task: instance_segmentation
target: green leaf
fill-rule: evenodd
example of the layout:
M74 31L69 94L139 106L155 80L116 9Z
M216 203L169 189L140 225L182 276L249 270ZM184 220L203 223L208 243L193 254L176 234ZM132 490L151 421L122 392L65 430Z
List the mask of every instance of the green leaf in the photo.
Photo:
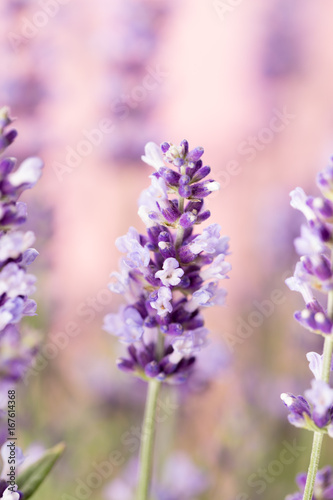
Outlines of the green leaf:
M31 465L18 476L17 481L18 490L22 492L24 496L24 500L26 500L32 496L49 473L56 462L64 452L65 448L65 443L60 443L49 450L48 449L40 459Z

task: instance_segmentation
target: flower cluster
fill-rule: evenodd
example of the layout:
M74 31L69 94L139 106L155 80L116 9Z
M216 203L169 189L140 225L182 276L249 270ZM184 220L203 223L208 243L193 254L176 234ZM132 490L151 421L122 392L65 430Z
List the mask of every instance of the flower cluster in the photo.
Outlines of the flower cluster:
M301 236L295 239L295 246L297 253L302 256L296 266L294 276L285 280L290 289L301 293L305 302L305 309L295 312L295 317L305 328L324 337L332 335L333 331L333 324L326 307L320 304L313 294L313 289L328 294L333 288L333 276L331 262L331 248L333 225L333 166L329 166L317 175L317 183L324 197L317 197L307 196L300 187L291 192L291 205L302 212L307 220L307 225L301 226ZM323 364L322 356L316 353L309 353L310 368L316 378L312 382L312 389L305 392L305 397L282 393L281 398L290 411L289 420L294 426L328 432L331 437L333 436L333 391L326 382L322 380Z
M317 197L307 196L301 188L295 189L291 194L291 206L303 212L309 224L301 226L301 236L295 240L295 246L297 253L302 256L296 266L294 276L285 280L290 289L301 293L305 302L305 309L295 312L295 317L303 326L311 331L324 336L333 332L333 326L332 319L328 316L327 311L314 296L312 290L317 290L326 294L333 289L333 275L330 261L331 257L332 234L333 228L333 189L328 184L333 181L333 166L329 166L318 175L317 183L325 197Z
M295 396L290 393L283 393L280 397L289 410L288 421L296 427L306 428L312 431L323 431L328 432L329 436L333 438L333 391L327 383L319 379L312 380L312 388L305 392L305 397L299 395Z
M317 472L314 489L312 500L333 500L333 470L331 466L327 466ZM302 473L296 476L296 482L301 492L298 492L287 496L285 500L303 500L303 494L306 482L307 477L307 473Z
M305 302L305 309L296 312L295 317L305 328L324 337L324 346L323 355L313 352L307 354L310 369L314 376L311 389L305 391L305 397L286 393L282 394L281 398L289 410L289 422L298 427L305 428L315 433L308 475L304 474L298 477L298 482L305 495L298 493L288 496L287 500L297 500L302 498L318 500L323 499L333 499L332 476L332 471L329 467L317 473L321 446L317 445L316 439L322 440L322 434L326 433L333 438L333 390L329 384L332 365L333 303L332 240L333 222L333 166L330 165L317 175L317 184L321 191L323 196L317 197L307 196L301 188L296 188L291 194L291 205L302 212L307 220L307 225L303 225L301 229L301 236L295 240L295 247L297 252L301 257L295 268L294 276L285 280L290 289L301 293ZM328 296L327 306L320 304L312 290L319 291Z
M32 187L39 179L43 164L39 158L28 158L17 168L15 159L10 157L1 157L0 162L0 336L1 340L0 355L0 382L2 386L15 382L22 378L36 351L36 340L33 334L23 334L19 331L18 326L23 317L35 315L36 303L28 297L35 291L35 277L26 271L27 266L33 262L39 253L30 246L34 243L35 237L31 231L21 231L17 228L26 221L27 212L25 203L17 201L23 191ZM1 108L0 113L0 154L12 143L17 134L15 130L5 131L12 122L8 108Z
M228 250L229 238L220 236L220 226L216 224L209 225L199 234L194 234L194 227L209 218L210 212L204 208L204 198L220 187L214 180L203 180L210 172L210 168L202 163L203 148L189 150L188 143L184 139L179 146L164 142L160 147L153 143L148 143L142 160L157 170L151 176L151 186L142 193L139 200L139 214L147 228L147 235L142 235L131 227L126 236L120 237L116 242L118 249L125 254L120 263L120 272L112 273L113 282L108 287L114 292L123 294L128 302L117 314L109 314L105 317L104 330L119 337L120 341L128 345L129 358L120 358L117 365L122 369L143 377L156 377L161 380L180 382L186 378L194 364L196 354L207 342L208 333L200 312L202 308L225 303L226 291L218 287L218 280L226 278L231 266L225 260Z

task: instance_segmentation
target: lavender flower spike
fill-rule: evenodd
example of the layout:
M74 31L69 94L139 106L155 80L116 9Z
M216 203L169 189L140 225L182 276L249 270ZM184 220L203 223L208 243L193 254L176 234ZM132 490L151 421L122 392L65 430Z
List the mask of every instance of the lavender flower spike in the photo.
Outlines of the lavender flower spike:
M310 369L315 377L312 381L312 388L305 392L305 397L282 393L281 398L289 410L288 420L295 426L306 428L314 433L308 474L301 476L303 494L297 493L288 496L286 500L316 500L333 498L332 477L331 469L328 475L329 479L323 488L323 470L317 473L321 452L323 436L326 433L333 438L333 390L330 386L330 373L332 369L333 339L333 223L333 168L332 164L317 176L317 183L324 197L317 197L307 196L301 187L291 192L291 205L302 212L308 223L301 228L301 236L295 240L295 248L301 257L295 268L294 276L285 280L290 289L301 293L305 302L305 309L295 312L295 319L307 329L324 337L323 355L313 352L307 354ZM327 294L327 300L323 305L318 301L315 295L317 291Z
M204 207L204 198L219 187L214 180L203 180L210 172L210 168L202 164L203 148L190 149L186 140L178 146L165 142L160 147L151 142L146 145L142 160L155 169L151 176L151 186L142 193L139 200L139 214L147 228L147 235L141 235L132 227L127 235L117 239L117 246L125 255L121 260L119 273L112 273L118 282L110 284L110 289L125 296L129 304L118 314L109 314L105 317L104 330L119 337L120 341L127 344L129 356L118 360L119 368L143 378L178 383L185 380L193 368L196 357L206 344L207 331L200 313L201 308L225 303L226 290L218 287L218 281L226 278L231 266L225 260L229 249L228 238L220 236L221 226L213 223L200 233L195 233L194 228L211 215Z
M18 200L23 191L34 186L40 177L43 164L39 158L28 158L20 165L16 167L16 159L11 157L0 157L0 340L0 395L5 394L12 385L24 376L36 352L37 340L33 334L20 332L19 324L24 316L32 316L36 314L36 303L28 297L35 291L35 277L27 272L27 266L32 263L38 254L37 250L30 248L36 238L31 231L23 232L18 229L20 225L26 221L27 214L26 205ZM6 128L12 124L8 108L1 108L0 113L0 151L6 149L13 141L17 134L13 129L7 132ZM17 494L13 493L13 500ZM6 492L6 498L10 498Z

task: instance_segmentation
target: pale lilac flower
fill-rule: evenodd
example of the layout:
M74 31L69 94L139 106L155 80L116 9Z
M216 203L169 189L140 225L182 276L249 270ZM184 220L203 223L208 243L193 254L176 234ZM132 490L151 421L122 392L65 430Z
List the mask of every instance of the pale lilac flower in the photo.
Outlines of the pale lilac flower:
M227 278L227 274L231 269L231 264L225 261L225 254L220 254L215 258L210 266L200 271L199 275L203 281L214 279L223 279Z
M12 491L9 486L3 493L1 499L6 500L20 500L20 494L16 491Z
M0 240L0 262L4 262L9 259L16 259L27 250L35 241L35 237L32 231L28 231L24 233L20 231L11 232L2 234Z
M191 331L186 332L186 335L178 338L176 338L172 341L172 345L175 351L170 355L170 360L173 362L178 362L183 355L187 356L200 351L202 347L206 345L207 341L208 331L207 329L202 327Z
M309 367L312 372L314 375L316 380L320 380L322 375L323 361L323 356L315 352L310 352L306 354L306 356L309 362Z
M156 299L155 300L155 295L152 299L151 304L150 302L152 308L156 309L158 314L161 316L159 317L164 317L167 313L171 313L173 309L171 302L172 298L172 293L171 291L168 287L164 286L160 288L159 289L156 295Z
M298 271L300 270L301 264L299 261L296 265L294 276L291 277L286 279L286 283L290 290L300 292L306 304L311 304L314 300L314 296L309 285L305 282L300 279L300 274L302 274Z
M145 154L141 156L142 161L143 161L150 166L158 170L159 168L164 166L164 162L162 154L161 149L158 145L153 142L148 142L145 147Z
M123 307L118 314L113 314L111 313L105 316L104 321L104 325L103 327L107 332L117 336L119 339L125 343L131 343L140 340L142 336L144 331L143 326L143 320L139 312L133 307Z
M326 248L320 237L319 233L315 233L307 226L302 224L301 229L301 236L295 239L294 244L296 251L299 255L311 255L324 253Z
M127 258L123 261L128 267L133 268L139 267L140 268L148 266L150 260L150 256L149 251L146 247L142 247L140 243L140 238L139 234L135 229L131 227L128 232L127 235L120 237L116 240L116 245L118 249L122 252L127 254Z
M306 356L309 362L309 367L312 372L315 376L315 379L319 380L321 379L323 364L323 355L319 355L318 353L314 352L308 352ZM332 357L331 366L331 371L333 371L333 359Z
M197 236L189 245L192 252L196 255L205 250L208 253L215 253L219 241L220 235L221 226L218 224L212 224L203 230L202 234Z
M292 207L300 211L301 211L308 221L313 221L316 217L313 211L309 206L307 203L308 198L306 194L302 188L298 187L296 189L290 192L291 201L290 203Z
M331 389L327 383L321 380L312 380L311 384L312 388L304 392L308 401L314 406L314 410L318 417L323 417L333 405L333 389Z
M167 460L163 469L161 480L155 487L157 500L192 500L196 499L205 492L206 492L209 486L209 481L205 472L199 469L186 454L180 451L176 451Z
M150 211L158 211L157 203L165 209L165 203L168 199L167 188L166 184L163 178L159 177L158 179L155 175L151 175L151 185L146 189L142 192L139 198L139 206L145 208Z
M33 187L37 182L40 178L42 173L43 163L41 159L37 157L32 157L23 161L21 165L13 172L8 175L7 180L11 186L17 190L28 189Z
M192 312L199 307L210 307L216 305L224 305L226 296L226 292L224 289L218 288L218 284L215 282L210 282L200 288L200 289L193 293L192 298L188 302L185 307L186 311Z
M170 257L165 260L163 264L163 270L155 272L155 277L160 279L164 286L168 287L169 286L175 286L179 284L181 280L181 278L184 274L184 270L179 267L179 262L174 258Z

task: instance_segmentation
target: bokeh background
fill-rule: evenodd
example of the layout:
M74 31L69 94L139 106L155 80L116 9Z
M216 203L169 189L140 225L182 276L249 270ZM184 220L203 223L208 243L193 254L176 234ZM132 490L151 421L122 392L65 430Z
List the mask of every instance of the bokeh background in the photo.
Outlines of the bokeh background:
M2 0L0 10L0 103L10 105L20 136L9 152L14 156L40 155L45 162L44 174L37 187L24 198L29 203L29 226L37 233L40 256L33 269L38 275L38 316L33 323L43 334L43 344L28 383L21 386L18 397L20 444L25 451L31 444L48 447L62 440L68 444L64 457L35 496L36 500L59 499L130 500L145 393L145 386L115 369L115 359L124 349L102 329L103 315L118 309L121 299L106 290L110 272L116 269L120 256L113 242L132 225L143 231L137 212L137 197L149 182L150 168L140 161L146 141L189 141L191 147L204 146L205 160L222 189L206 203L213 214L209 222L218 222L231 240L232 279L224 283L229 293L226 307L207 311L206 318L212 333L212 350L203 356L196 377L186 387L165 389L161 403L156 477L168 493L164 499L243 500L278 499L295 490L294 475L307 468L311 434L289 426L279 393L286 392L302 393L310 384L305 353L321 349L321 340L297 327L292 312L301 306L302 299L288 290L283 280L291 274L297 259L292 246L302 218L289 207L289 191L298 185L315 194L314 174L326 165L333 150L333 67L332 2L303 0L220 0L184 0L163 2L159 0ZM280 452L293 446L294 457L288 465L281 463ZM323 463L330 463L329 443L325 444Z

